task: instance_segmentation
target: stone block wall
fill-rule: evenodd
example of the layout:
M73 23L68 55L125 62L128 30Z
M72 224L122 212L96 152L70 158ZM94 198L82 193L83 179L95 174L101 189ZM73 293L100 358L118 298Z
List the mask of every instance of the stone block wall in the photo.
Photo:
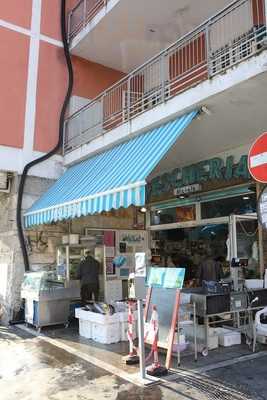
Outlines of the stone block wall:
M17 195L20 176L15 175L12 180L11 190L10 193L0 193L0 319L4 323L13 318L16 313L20 308L21 304L20 291L24 273L24 264L17 232L16 219ZM57 225L45 226L24 233L27 240L30 263L32 270L37 270L45 268L55 262L55 250L67 228L67 224L61 224ZM25 187L25 194L23 200L23 211L29 208L49 187L54 182L51 180L29 176L27 179Z

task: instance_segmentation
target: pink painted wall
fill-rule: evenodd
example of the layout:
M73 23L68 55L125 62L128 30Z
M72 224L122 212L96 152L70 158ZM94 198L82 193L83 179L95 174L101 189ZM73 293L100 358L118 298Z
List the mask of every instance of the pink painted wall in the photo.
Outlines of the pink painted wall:
M61 4L61 0L42 0L42 7L41 26L41 30L42 34L43 34L58 40L61 40L61 29L59 21L60 21ZM66 5L67 11L71 9L77 4L78 0L68 0ZM51 6L51 2L53 2L53 13Z
M36 119L35 134L34 149L43 152L47 152L53 148L57 142L58 136L59 117L61 108L64 98L67 85L67 72L62 48L43 42L41 42L40 49L39 64L38 77L37 96Z
M12 146L19 148L23 147L24 125L25 114L26 92L28 68L29 42L29 37L13 31L4 28L0 28L0 63L1 67L0 82L1 93L0 98L0 145Z
M32 0L2 0L0 8L0 19L4 20L19 26L26 28L30 28L31 23L32 5Z
M0 137L0 145L12 146L19 148L23 148L27 82L28 76L29 46L30 36L0 27L0 55L1 67L0 82L1 86L0 107L0 122L1 126ZM67 71L62 47L56 46L41 40L40 44L39 55L35 127L34 150L47 152L54 147L58 139L58 133L59 117L67 86ZM74 77L74 87L73 94L88 98L94 98L105 89L123 77L123 73L114 70L82 59L77 57L73 57ZM32 0L6 0L0 6L0 18L30 29ZM61 0L42 0L41 33L47 36L60 40L60 10ZM69 0L68 7L73 7L78 0ZM23 7L17 5L23 1Z
M91 99L95 97L107 88L125 76L125 74L121 72L83 59L78 57L73 57L74 83L73 94L79 96L89 98Z

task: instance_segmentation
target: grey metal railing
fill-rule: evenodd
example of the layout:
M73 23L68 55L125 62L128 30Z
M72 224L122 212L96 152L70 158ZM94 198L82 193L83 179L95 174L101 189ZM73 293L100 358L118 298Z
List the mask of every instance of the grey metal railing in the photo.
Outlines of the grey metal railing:
M68 40L70 43L72 39L96 16L98 12L106 6L109 0L80 0L76 6L69 12L68 17Z
M151 60L146 63L105 91L87 105L67 119L65 125L65 136L64 151L68 152L81 145L89 142L94 138L126 122L161 103L165 102L183 91L232 67L238 63L258 53L264 48L266 33L265 0L237 0L229 6L191 32L180 39Z

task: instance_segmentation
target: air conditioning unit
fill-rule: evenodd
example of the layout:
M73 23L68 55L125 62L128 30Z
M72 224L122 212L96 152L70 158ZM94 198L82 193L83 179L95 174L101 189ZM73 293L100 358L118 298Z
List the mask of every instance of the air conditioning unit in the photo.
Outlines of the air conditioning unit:
M9 193L10 191L11 183L10 174L9 176L8 172L2 171L0 171L0 192Z

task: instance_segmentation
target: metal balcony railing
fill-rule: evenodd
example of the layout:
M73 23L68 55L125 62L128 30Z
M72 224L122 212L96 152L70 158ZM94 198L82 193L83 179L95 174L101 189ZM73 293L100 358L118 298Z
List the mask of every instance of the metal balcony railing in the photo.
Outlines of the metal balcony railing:
M106 6L109 0L80 0L76 6L69 12L68 17L68 38L69 44L73 38L96 16L98 12Z
M67 119L65 125L64 151L68 152L86 143L112 129L130 120L144 112L153 108L159 104L167 101L187 89L199 83L225 71L242 61L260 52L266 46L266 31L265 0L237 0L229 6L191 32L180 39L168 48L105 91L87 105Z

